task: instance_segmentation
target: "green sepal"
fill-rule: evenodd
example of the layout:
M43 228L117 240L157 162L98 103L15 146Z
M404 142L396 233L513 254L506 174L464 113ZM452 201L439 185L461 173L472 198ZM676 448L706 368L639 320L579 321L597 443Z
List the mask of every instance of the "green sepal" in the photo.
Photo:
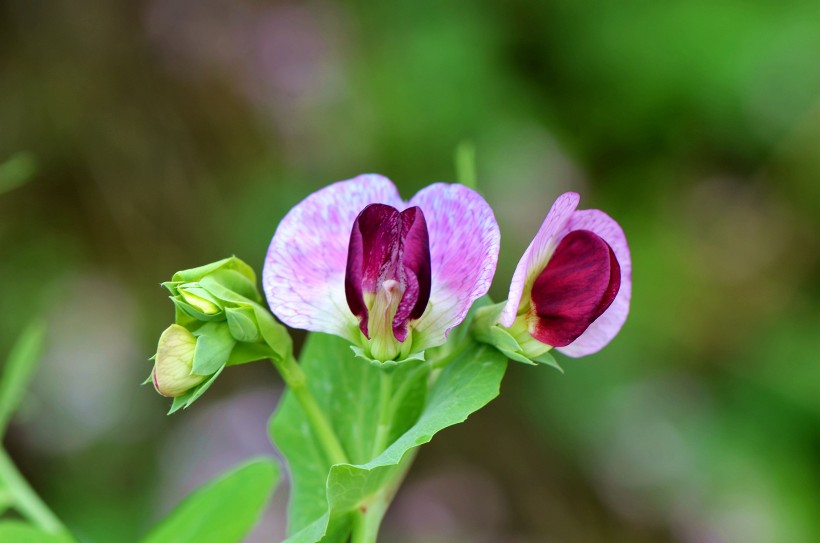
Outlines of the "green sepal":
M170 292L171 296L179 296L178 286L185 283L182 281L166 281L159 284L164 288L165 288Z
M175 302L174 295L169 297L174 303L175 316L174 323L178 324L189 329L194 329L200 325L201 321L192 316Z
M174 413L180 409L185 409L187 402L193 394L193 389L180 396L173 398L172 404L167 414L170 415Z
M563 370L548 351L534 356L529 356L515 337L505 328L498 324L498 320L507 302L502 303L485 305L476 310L476 315L471 327L474 338L479 342L491 345L497 349L511 360L529 365L535 365L542 364L550 366L562 372Z
M555 359L550 352L546 352L532 359L540 364L544 364L552 367L563 373L565 372Z
M490 327L488 331L490 341L489 343L500 349L498 350L516 352L521 350L521 347L514 337L502 327L496 325ZM530 362L528 358L528 363Z
M222 269L203 277L199 284L207 289L215 283L228 290L236 293L244 297L257 303L261 301L261 297L254 281L236 270L228 269ZM224 301L232 301L227 299Z
M260 340L261 336L257 322L255 312L251 306L241 306L234 308L226 308L225 313L229 330L234 339L239 342L254 343Z
M228 362L232 350L236 342L232 336L228 327L221 323L211 323L204 325L192 333L197 337L191 373L198 375L210 375Z
M520 353L515 351L504 350L499 348L498 350L506 356L509 360L533 366L539 365L537 363Z
M260 343L240 343L235 345L228 360L227 366L232 366L260 360L271 358L271 350L266 344Z
M257 304L252 304L259 330L264 341L270 348L269 356L272 355L280 360L284 360L292 354L292 340L287 330L283 325L276 321L270 312Z
M181 409L187 408L192 404L207 391L221 373L225 366L223 365L208 379L199 385L188 391L183 395L174 398L170 409L167 414L170 415Z
M350 345L350 347L356 357L365 360L376 367L385 369L395 367L413 361L425 361L425 355L424 351L414 353L403 359L399 360L391 360L383 361L374 359L367 355L365 351L362 347L354 345Z
M256 285L256 275L252 268L242 261L234 256L208 264L177 272L173 275L172 282L192 282L199 281L204 277L219 270L235 270L248 279L252 284Z

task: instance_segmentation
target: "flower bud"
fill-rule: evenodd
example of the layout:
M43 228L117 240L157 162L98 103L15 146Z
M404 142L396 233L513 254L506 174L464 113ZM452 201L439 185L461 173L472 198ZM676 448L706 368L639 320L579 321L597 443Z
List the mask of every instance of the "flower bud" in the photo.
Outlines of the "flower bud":
M208 376L192 374L192 369L197 340L191 332L179 325L173 324L164 331L159 340L152 377L153 383L158 393L168 397L177 397L203 382Z
M289 334L260 303L261 297L257 289L255 274L249 266L234 256L211 264L177 272L170 281L162 284L171 294L170 298L176 307L175 324L164 331L160 339L151 378L159 394L174 398L170 413L189 406L205 393L226 367L268 358L276 362L292 357L292 344Z
M171 298L177 308L177 322L187 325L194 321L206 322L226 319L225 308L239 304L258 303L261 299L256 286L256 278L252 269L236 257L231 257L211 264L177 272L171 281L162 284L171 294Z
M199 286L199 283L187 283L177 287L180 297L197 311L205 315L215 315L222 310L207 290Z

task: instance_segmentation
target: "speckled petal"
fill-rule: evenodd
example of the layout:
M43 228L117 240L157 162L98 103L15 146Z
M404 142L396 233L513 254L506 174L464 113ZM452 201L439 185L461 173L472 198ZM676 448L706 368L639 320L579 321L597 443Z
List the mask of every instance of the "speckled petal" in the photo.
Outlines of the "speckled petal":
M609 244L617 259L621 272L620 288L616 297L607 310L587 328L587 330L572 343L565 347L557 348L561 352L572 357L580 357L597 352L610 342L622 327L627 317L631 298L632 270L630 251L623 231L616 221L600 210L583 210L574 212L561 233L561 237L574 230L588 230L596 234Z
M580 196L574 192L567 192L558 197L550 210L536 235L520 259L513 276L507 302L499 318L499 323L506 327L513 326L526 285L532 285L539 273L543 270L561 238L566 234L566 226L574 212L580 200Z
M263 286L272 312L286 325L296 328L339 335L353 341L357 340L357 320L349 308L345 296L345 275L351 230L357 215L370 203L382 203L401 209L404 205L393 183L385 177L369 174L332 184L312 194L297 205L283 218L274 235L268 251L263 272Z
M450 329L462 322L474 301L485 294L489 288L496 268L500 243L500 235L497 223L491 208L479 193L462 185L437 183L429 186L415 195L409 203L421 207L426 219L429 234L431 265L431 286L430 303L426 311L414 326L413 351L420 351L444 343Z

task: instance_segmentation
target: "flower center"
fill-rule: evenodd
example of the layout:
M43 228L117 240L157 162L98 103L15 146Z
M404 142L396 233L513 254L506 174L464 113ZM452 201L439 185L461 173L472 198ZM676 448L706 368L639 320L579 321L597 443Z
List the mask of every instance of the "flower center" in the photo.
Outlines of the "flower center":
M351 312L358 317L361 332L370 342L371 356L381 360L394 359L398 354L409 333L408 324L423 314L428 304L430 293L430 252L426 221L420 208L412 207L401 212L390 206L382 204L369 204L356 218L351 233L345 279L346 299Z

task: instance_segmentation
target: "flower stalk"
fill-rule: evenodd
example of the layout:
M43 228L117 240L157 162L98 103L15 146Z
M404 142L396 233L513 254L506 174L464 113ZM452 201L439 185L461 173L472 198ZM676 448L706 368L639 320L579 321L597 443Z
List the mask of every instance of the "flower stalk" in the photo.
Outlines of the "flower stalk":
M10 495L16 509L34 524L46 532L58 535L68 534L67 529L31 487L19 471L6 451L0 446L0 480Z
M348 463L348 458L333 428L308 387L306 376L294 358L291 355L283 359L274 356L271 359L286 384L303 409L314 432L321 444L332 464Z

